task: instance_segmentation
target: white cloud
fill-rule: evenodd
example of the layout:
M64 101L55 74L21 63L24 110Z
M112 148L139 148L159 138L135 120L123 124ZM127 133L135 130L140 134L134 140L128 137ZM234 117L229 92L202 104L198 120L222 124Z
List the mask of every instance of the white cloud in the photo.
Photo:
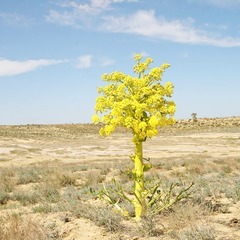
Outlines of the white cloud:
M101 27L101 30L112 32L127 33L132 34L136 34L148 37L161 39L168 40L175 42L194 44L200 44L211 45L221 47L227 47L240 46L240 39L236 39L231 37L218 37L211 33L201 30L194 28L192 20L184 21L177 20L169 21L162 17L157 19L153 10L147 11L142 10L128 16L114 17L116 16L107 16L103 18L104 22Z
M137 2L137 0L99 0L91 0L87 2L89 3L80 3L76 1L71 1L69 2L67 1L62 4L63 7L71 7L75 9L76 10L83 11L89 13L98 13L102 11L106 11L107 10L112 9L112 5L116 3L129 2Z
M40 67L45 66L60 64L61 63L66 62L66 60L56 60L42 59L34 60L20 61L16 61L4 59L0 59L0 77L3 76L11 76L20 74L28 72L35 70Z
M77 60L76 67L80 69L83 69L90 68L92 64L92 55L82 55L84 56L80 56Z
M82 22L83 18L78 13L74 12L66 12L68 11L63 12L59 12L55 10L51 10L46 18L47 21L57 23L61 25L67 25L71 26L80 27L79 21L80 22Z
M48 21L64 25L72 26L78 28L90 27L90 29L96 29L99 31L104 31L120 33L125 33L139 35L149 38L161 39L179 43L190 44L210 45L220 47L231 47L240 46L240 38L235 38L230 36L226 36L227 25L221 25L215 26L209 23L203 24L202 29L195 27L197 23L192 18L188 18L185 20L168 20L165 18L156 16L154 10L140 10L127 16L125 15L109 15L113 5L117 3L126 2L134 2L139 0L91 0L84 3L81 1L66 1L60 6L64 8L64 12L60 12L55 10L51 10L46 18ZM197 0L193 3L198 3L211 2L211 4L220 4L221 2L235 4L240 3L240 0ZM190 2L191 0L185 0Z
M63 11L50 10L48 16L47 14L46 19L47 21L57 23L61 25L70 25L75 27L78 28L82 27L84 25L89 25L96 20L92 17L96 16L95 17L106 11L113 10L113 9L112 5L117 3L128 2L138 2L138 0L91 0L86 3L82 3L77 1L66 1L59 5L65 10Z

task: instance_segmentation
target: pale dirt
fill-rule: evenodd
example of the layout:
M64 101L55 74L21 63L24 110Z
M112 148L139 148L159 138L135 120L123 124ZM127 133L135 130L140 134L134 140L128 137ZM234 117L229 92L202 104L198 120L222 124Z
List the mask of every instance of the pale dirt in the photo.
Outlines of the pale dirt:
M0 159L6 159L6 161L0 161L0 166L23 165L45 161L56 160L60 160L65 163L80 162L87 162L93 160L125 158L129 160L129 155L133 153L134 149L131 139L131 135L127 134L119 134L109 137L104 138L99 136L96 134L83 135L81 139L71 140L66 140L62 139L56 140L28 140L15 138L0 138ZM215 158L238 157L240 156L240 133L195 133L175 136L169 136L165 135L156 137L144 143L144 153L145 157L156 158L178 158L192 154L205 154L209 156L214 156Z

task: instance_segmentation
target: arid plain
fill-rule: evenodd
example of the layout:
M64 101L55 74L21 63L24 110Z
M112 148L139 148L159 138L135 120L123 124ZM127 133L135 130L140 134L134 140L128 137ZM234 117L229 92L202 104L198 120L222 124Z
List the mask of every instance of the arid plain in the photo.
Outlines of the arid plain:
M131 134L124 129L120 129L110 137L104 138L98 135L99 126L88 124L2 126L0 126L0 240L27 239L43 239L86 240L101 239L105 240L116 239L160 239L167 240L171 239L188 240L233 240L240 239L240 117L230 118L198 119L195 123L191 120L180 120L173 126L161 129L158 137L147 140L144 144L144 157L154 165L146 174L146 184L150 186L157 181L161 183L161 191L167 193L170 183L176 183L176 194L179 189L186 187L193 183L189 197L179 202L169 209L158 214L147 216L141 222L137 223L132 219L125 218L118 214L111 205L100 199L98 194L104 186L110 189L117 183L127 192L131 193L133 183L131 173L132 164L129 157L133 152L133 145L131 141ZM119 200L122 206L131 210L126 202Z

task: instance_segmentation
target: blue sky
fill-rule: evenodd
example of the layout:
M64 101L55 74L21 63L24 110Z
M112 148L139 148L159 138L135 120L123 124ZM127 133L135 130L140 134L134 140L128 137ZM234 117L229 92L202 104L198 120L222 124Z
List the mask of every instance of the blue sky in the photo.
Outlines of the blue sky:
M198 117L215 117L240 116L240 74L239 70L240 58L240 0L85 0L0 0L0 124L25 124L82 123L90 122L94 110L95 100L97 96L97 87L104 84L101 79L102 74L118 70L132 75L133 57L134 53L141 53L154 59L153 67L166 62L171 64L171 68L167 69L162 81L172 81L175 87L174 98L177 106L176 119L182 119L191 118L191 113L196 112Z

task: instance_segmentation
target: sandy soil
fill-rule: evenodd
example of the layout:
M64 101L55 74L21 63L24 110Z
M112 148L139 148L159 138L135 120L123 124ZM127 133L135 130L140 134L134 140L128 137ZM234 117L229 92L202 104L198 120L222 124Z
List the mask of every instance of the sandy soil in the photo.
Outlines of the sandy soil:
M88 134L79 139L73 140L56 139L44 140L9 138L0 138L0 154L2 161L0 161L0 166L23 165L44 161L59 160L63 162L87 162L93 160L125 158L128 159L130 155L134 150L130 134L119 134L104 138L95 134ZM218 158L235 157L240 157L240 133L192 133L192 134L161 136L156 137L144 143L144 156L152 158L181 158L193 154L203 154L209 157L213 156Z

